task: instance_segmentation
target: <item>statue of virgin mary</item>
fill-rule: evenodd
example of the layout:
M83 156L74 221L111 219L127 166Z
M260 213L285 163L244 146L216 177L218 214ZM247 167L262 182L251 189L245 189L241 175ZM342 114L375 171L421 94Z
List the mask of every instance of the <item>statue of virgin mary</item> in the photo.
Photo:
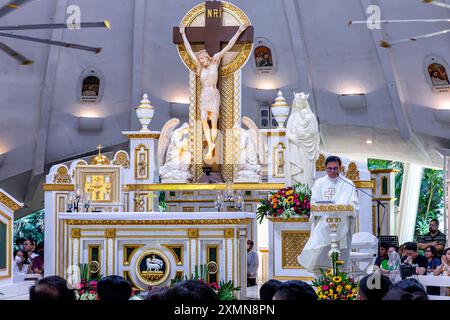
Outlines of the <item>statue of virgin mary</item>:
M287 154L286 183L288 187L298 183L306 184L309 188L313 188L315 173L315 166L318 156L320 140L318 128L318 122L316 117L311 110L307 99L309 95L305 95L303 92L299 93L294 93L294 97L291 115L288 120L286 128L287 148Z

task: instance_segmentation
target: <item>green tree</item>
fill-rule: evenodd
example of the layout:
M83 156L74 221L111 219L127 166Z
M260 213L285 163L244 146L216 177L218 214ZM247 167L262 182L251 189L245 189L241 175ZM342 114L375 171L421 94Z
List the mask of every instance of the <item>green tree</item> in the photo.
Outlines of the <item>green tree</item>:
M14 221L14 241L21 238L26 239L33 239L36 243L36 245L43 245L44 239L44 224L45 226L44 217L44 210L40 210L18 220ZM14 250L18 249L14 243Z
M419 202L417 215L415 229L415 237L422 235L428 232L428 227L430 219L438 219L443 215L444 195L444 191L443 170L437 170L426 168L423 173L419 198Z

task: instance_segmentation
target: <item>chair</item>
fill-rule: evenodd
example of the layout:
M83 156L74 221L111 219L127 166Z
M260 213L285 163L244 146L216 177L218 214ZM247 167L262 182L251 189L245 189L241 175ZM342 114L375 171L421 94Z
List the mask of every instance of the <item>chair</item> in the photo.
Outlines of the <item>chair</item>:
M372 267L376 259L378 252L378 240L375 236L370 233L366 232L360 232L353 235L351 245L350 260L352 264L352 270L351 274L355 277L362 276L370 272L369 267Z

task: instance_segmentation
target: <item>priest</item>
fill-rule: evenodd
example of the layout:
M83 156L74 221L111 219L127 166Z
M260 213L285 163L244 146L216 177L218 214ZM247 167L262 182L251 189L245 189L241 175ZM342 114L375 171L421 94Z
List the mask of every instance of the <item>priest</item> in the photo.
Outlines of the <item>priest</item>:
M342 165L341 158L334 156L329 156L325 162L327 176L317 179L312 189L311 204L327 201L336 204L349 204L353 205L355 212L355 217L343 217L337 232L340 243L341 254L340 259L346 262L344 269L350 268L349 257L351 240L354 229L354 222L359 210L359 203L356 190L354 184L348 179L339 174ZM298 259L299 263L309 271L320 275L320 269L327 271L331 266L331 260L328 254L330 250L331 241L330 236L330 229L325 217L321 217L318 222L312 230L310 237Z

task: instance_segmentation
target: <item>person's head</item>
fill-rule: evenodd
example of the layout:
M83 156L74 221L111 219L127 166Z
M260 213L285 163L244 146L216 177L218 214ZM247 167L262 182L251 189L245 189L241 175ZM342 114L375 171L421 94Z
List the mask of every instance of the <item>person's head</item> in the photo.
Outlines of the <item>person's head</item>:
M338 177L339 173L342 163L340 158L336 156L328 156L325 162L326 171L328 176L333 179Z
M439 229L439 220L437 219L432 219L429 224L429 232L435 234L433 233L437 233Z
M367 275L360 280L359 285L359 300L381 300L388 291L392 284L390 280L387 276L383 275L379 272L373 274Z
M379 245L379 255L380 257L384 257L387 256L388 250L389 248L387 243L381 242Z
M25 255L23 251L21 250L16 250L14 253L15 260L16 264L23 263L25 259Z
M35 245L36 247L35 241L31 239L26 239L23 244L25 253L26 252L31 253L35 250Z
M425 288L415 279L405 279L398 282L394 285L392 287L386 295L384 300L428 300L428 296Z
M215 301L217 300L217 296L213 290L209 286L203 282L195 280L188 280L180 283L171 288L162 296L162 300L173 301L203 302Z
M29 293L29 297L31 301L41 301L50 300L67 301L71 301L75 300L75 294L74 290L68 288L66 280L58 276L50 276L39 280L35 285L31 287Z
M417 244L413 242L407 242L404 247L404 255L408 257L416 258L418 255L417 248Z
M390 245L388 249L388 254L390 254L394 252L397 252L398 254L398 250L399 251L397 246L393 245Z
M401 301L399 300L410 301L421 301L428 300L428 297L426 293L425 294L420 292L418 293L413 293L403 290L399 288L393 287L386 294L383 298L382 300L394 300Z
M290 280L292 281L287 281L281 284L279 288L275 294L272 300L288 300L309 301L313 301L318 299L318 298L314 290L311 286L304 282L299 280Z
M275 294L281 285L282 283L281 281L273 279L271 279L264 283L261 287L259 292L260 294L260 300L263 301L267 301L272 300Z
M446 248L444 251L443 256L446 259L447 263L450 263L450 248Z
M251 240L247 240L247 250L248 252L252 250L254 245L253 241Z
M425 253L425 257L429 259L433 259L437 257L437 251L435 247L434 246L430 246L424 250Z
M99 300L106 301L127 301L131 297L132 291L132 287L130 283L122 277L114 275L104 277L98 282L97 287L97 291Z
M147 293L145 300L149 300L158 301L163 300L163 297L165 293L169 290L169 287L152 287Z
M204 49L195 54L199 62L202 67L208 67L210 64L212 59L208 53L205 49Z

